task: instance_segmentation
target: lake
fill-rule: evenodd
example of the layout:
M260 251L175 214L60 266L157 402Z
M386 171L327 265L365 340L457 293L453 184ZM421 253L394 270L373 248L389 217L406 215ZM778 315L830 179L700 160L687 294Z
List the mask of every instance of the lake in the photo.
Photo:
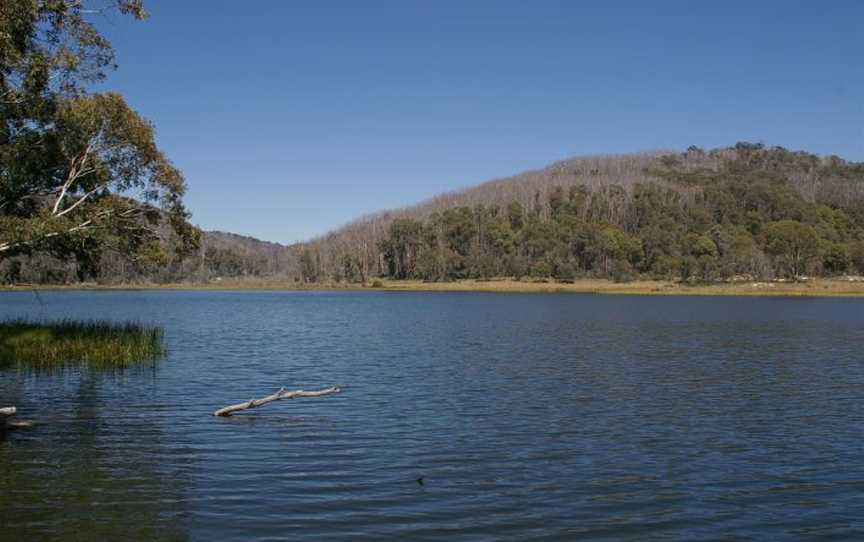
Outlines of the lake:
M488 540L620 539L647 540L863 538L864 527L864 299L737 298L435 293L200 291L49 291L0 293L0 318L16 316L133 319L165 325L168 355L158 363L125 370L101 371L72 368L47 372L0 369L0 406L18 405L20 418L38 422L36 427L11 433L0 444L0 538L23 540ZM209 416L215 408L269 394L280 387L314 389L343 385L339 395L279 402L226 419Z

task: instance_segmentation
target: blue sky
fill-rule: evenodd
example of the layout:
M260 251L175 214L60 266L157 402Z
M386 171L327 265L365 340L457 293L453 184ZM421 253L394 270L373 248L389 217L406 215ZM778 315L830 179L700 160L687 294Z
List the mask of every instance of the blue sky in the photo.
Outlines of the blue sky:
M103 86L122 92L133 107L156 124L159 144L186 175L189 186L187 202L196 224L282 242L302 241L368 212L410 204L434 195L576 155L731 145L745 139L864 161L864 1L675 2L478 1L283 1L149 0L150 19L139 24L114 16L97 22L116 47L120 67Z

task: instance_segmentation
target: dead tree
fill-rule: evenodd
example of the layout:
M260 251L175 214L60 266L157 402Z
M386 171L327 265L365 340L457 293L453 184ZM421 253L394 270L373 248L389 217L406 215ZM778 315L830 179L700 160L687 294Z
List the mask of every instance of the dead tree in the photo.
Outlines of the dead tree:
M230 405L213 412L213 416L220 416L225 417L239 411L255 408L272 402L287 399L292 399L298 397L315 397L338 393L341 391L339 387L331 387L326 389L315 391L306 391L302 390L288 391L282 388L273 394L259 399L252 399L246 402Z

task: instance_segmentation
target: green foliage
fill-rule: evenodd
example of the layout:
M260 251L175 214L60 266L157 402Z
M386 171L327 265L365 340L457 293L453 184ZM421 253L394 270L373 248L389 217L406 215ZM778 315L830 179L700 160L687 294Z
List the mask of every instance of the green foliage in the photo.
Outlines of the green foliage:
M320 263L318 255L307 248L308 249L304 249L300 257L300 262L301 274L304 282L317 282L321 274L320 269Z
M189 217L181 201L186 187L182 175L156 146L153 126L134 111L116 93L90 94L87 89L114 67L114 54L110 44L89 21L95 13L113 10L139 19L146 17L140 0L115 0L102 3L96 12L82 2L43 0L8 0L0 4L0 258L43 251L65 259L75 259L82 269L94 268L104 252L111 251L151 260L155 242L168 246L169 236L182 253L194 251L198 232L185 221Z
M796 278L802 275L819 254L819 238L815 230L812 226L793 220L783 220L768 224L764 233L766 252L775 257L784 273L791 278Z
M387 266L384 274L399 279L450 280L508 275L571 280L581 275L626 280L642 275L706 282L733 277L768 278L772 276L798 277L807 274L835 274L864 271L864 205L856 197L830 200L806 198L793 180L820 172L864 183L864 167L756 144L740 143L733 148L719 151L688 150L685 154L659 159L654 174L656 181L635 184L629 190L612 183L592 190L583 185L551 187L545 202L537 191L527 214L521 201L509 202L502 213L492 206L452 207L432 214L425 222L404 218L392 221L388 237L379 244ZM713 168L692 167L690 160L716 160Z
M341 259L340 278L350 283L366 283L366 278L363 262L359 256L348 254L344 254Z
M116 323L105 321L75 321L71 320L47 321L13 320L0 322L0 366L11 365L45 368L77 363L83 363L98 367L124 367L135 363L156 360L164 354L163 335L161 328L137 323Z
M860 273L864 274L864 240L857 240L849 243L848 246L848 252L850 263Z
M423 223L409 219L395 219L390 226L390 237L381 243L381 249L389 271L389 275L398 279L414 278L418 276L418 251L422 243Z

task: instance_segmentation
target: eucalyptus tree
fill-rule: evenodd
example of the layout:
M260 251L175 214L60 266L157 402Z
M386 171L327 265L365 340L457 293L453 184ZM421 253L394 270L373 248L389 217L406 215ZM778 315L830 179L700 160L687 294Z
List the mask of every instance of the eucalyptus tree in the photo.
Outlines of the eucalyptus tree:
M114 50L89 19L107 11L142 19L146 17L141 0L114 0L92 7L82 0L3 0L0 4L0 257L41 250L86 256L102 243L113 241L129 254L155 241L166 223L186 239L195 238L196 231L188 225L182 199L186 186L182 175L156 146L153 125L134 111L118 93L90 93L93 84L103 80L114 66Z
M793 220L784 220L768 224L765 230L766 251L775 258L781 270L791 278L797 279L806 271L808 266L819 256L819 237L815 230L812 226Z

